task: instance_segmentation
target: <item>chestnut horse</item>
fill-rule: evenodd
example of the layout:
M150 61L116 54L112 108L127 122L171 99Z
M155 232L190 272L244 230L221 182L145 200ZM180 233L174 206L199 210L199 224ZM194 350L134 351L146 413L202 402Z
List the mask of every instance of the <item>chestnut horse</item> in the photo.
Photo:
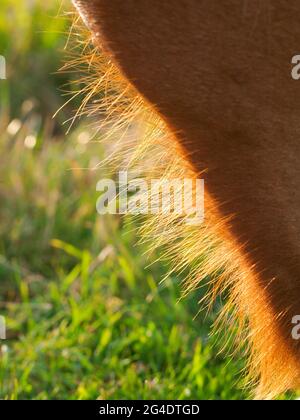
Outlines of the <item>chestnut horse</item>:
M156 111L175 135L195 171L203 174L209 207L216 217L226 221L221 233L225 242L239 255L240 276L235 289L239 317L246 320L251 351L250 362L258 380L257 398L272 398L287 390L300 386L300 342L292 336L293 320L300 312L300 119L300 83L292 77L293 57L300 52L300 4L298 0L167 0L73 0L76 6L93 35L95 43L101 43L123 74Z

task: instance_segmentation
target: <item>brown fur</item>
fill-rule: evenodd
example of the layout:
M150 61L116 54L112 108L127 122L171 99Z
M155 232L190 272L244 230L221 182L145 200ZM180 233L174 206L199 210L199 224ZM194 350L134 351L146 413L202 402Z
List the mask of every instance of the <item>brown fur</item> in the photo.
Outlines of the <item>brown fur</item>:
M226 284L231 283L231 294L242 330L245 319L249 325L250 357L252 376L258 378L257 397L271 398L284 391L300 385L299 342L291 339L292 317L300 313L300 167L298 163L300 152L298 106L300 102L300 84L291 79L291 58L300 48L300 8L298 0L254 0L250 2L237 0L172 0L165 2L158 0L75 0L76 4L94 34L96 44L101 44L134 87L140 92L146 105L150 104L162 118L180 146L183 158L189 162L194 173L205 178L207 197L208 228L223 239L223 251L208 253L210 259L220 258L235 269L228 270L232 275ZM181 242L177 249L183 253L187 244ZM204 263L200 277L204 275L207 268ZM224 288L221 278L216 287ZM240 275L233 274L238 264ZM197 242L192 244L196 253Z

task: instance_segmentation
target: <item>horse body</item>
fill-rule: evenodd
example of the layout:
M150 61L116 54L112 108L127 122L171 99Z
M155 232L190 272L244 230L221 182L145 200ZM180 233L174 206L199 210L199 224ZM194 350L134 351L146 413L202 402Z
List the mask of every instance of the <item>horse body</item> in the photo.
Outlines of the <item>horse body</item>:
M280 392L300 385L300 343L291 336L293 316L300 314L300 169L298 162L300 155L300 119L298 115L300 102L300 83L291 78L292 58L300 50L300 6L298 0L255 0L250 2L237 0L173 0L166 2L159 0L74 0L76 5L93 33L96 43L101 42L118 65L125 76L162 117L181 145L186 157L204 180L210 210L215 216L227 221L222 234L232 249L238 250L241 261L241 274L237 289L240 315L249 321L253 364L259 378L258 396L272 397Z

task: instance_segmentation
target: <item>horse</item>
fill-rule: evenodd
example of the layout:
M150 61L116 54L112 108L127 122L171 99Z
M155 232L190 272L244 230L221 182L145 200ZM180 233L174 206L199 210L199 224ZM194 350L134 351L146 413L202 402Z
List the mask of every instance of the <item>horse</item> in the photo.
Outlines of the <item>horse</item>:
M220 0L126 0L72 0L90 32L93 44L101 49L118 71L119 76L163 124L180 157L178 167L202 177L205 183L205 199L206 225L223 244L218 247L209 247L209 235L197 233L200 227L193 228L194 242L190 254L202 252L202 242L210 252L195 281L223 265L225 274L214 280L213 295L228 286L230 307L226 306L225 311L237 320L239 341L246 339L250 375L254 384L256 398L271 399L288 390L295 390L300 384L300 346L298 334L293 334L300 312L300 138L299 106L300 102L300 82L295 67L300 47L300 3L296 0ZM177 254L184 253L190 242L183 240L177 248Z

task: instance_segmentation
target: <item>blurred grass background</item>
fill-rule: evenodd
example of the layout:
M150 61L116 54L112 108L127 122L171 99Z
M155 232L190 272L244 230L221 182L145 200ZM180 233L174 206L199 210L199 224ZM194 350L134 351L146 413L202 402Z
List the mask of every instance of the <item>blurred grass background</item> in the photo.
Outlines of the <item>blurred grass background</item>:
M64 103L59 88L67 82L69 76L56 74L64 59L63 49L66 42L69 21L63 17L60 2L2 0L0 19L0 54L6 56L8 79L0 83L0 314L7 318L8 340L0 342L0 399L156 399L231 399L246 398L247 394L240 388L239 373L245 364L242 359L218 355L218 347L212 347L209 333L213 316L197 315L199 292L179 302L181 278L175 276L160 284L167 270L167 262L149 265L144 246L136 244L136 232L119 217L99 217L96 212L96 184L102 173L77 168L92 168L101 158L103 152L97 144L86 144L86 129L79 125L66 137L61 125L73 112L67 107L53 120L52 115Z

